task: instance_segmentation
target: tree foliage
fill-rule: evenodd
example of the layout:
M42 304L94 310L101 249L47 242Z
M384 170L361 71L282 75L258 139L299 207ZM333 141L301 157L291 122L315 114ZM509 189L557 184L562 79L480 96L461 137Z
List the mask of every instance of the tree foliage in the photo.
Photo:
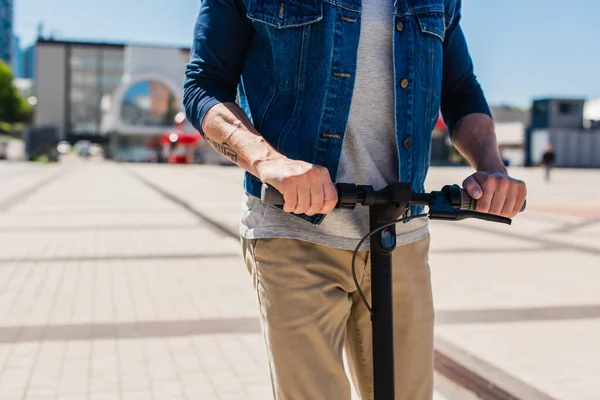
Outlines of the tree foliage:
M11 123L16 122L26 121L31 113L31 107L15 87L13 83L13 76L10 67L4 62L0 61L0 122L7 122Z

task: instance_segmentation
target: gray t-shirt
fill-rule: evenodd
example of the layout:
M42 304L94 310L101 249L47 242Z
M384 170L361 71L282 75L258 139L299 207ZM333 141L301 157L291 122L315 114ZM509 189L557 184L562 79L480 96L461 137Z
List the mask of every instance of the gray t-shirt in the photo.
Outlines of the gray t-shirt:
M392 0L372 0L363 2L363 8L356 80L348 123L336 182L366 184L378 189L398 180L398 157L395 130L393 58L392 36L393 32ZM336 209L329 213L320 225L314 225L286 213L274 207L266 205L253 196L244 195L240 228L240 234L247 238L293 238L332 247L353 250L361 238L369 232L368 207L358 206L353 210ZM428 227L426 218L421 218L397 225L398 245L407 244L427 236ZM369 249L369 240L360 249Z

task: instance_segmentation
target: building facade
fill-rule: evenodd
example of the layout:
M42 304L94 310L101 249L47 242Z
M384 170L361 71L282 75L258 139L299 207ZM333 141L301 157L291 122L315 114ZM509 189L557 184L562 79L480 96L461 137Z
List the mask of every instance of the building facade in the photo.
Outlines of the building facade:
M13 36L12 47L12 72L14 78L24 78L24 55L20 45L20 41L18 36Z
M109 43L73 42L39 39L35 46L35 53L26 50L25 59L26 71L31 57L35 57L34 79L38 101L35 112L34 124L39 125L52 125L57 127L61 138L73 141L83 138L100 142L107 141L111 132L120 131L122 140L136 141L157 131L163 126L173 125L174 114L182 110L182 89L185 66L189 59L189 48L168 48Z
M23 78L28 79L35 79L35 54L36 46L35 44L23 50Z
M10 65L12 64L13 32L13 0L0 0L0 60L1 60Z
M594 103L586 107L585 99L551 99L538 99L533 102L531 124L526 131L526 165L531 166L539 165L543 154L550 144L556 153L556 166L568 168L600 168L600 126L592 125Z

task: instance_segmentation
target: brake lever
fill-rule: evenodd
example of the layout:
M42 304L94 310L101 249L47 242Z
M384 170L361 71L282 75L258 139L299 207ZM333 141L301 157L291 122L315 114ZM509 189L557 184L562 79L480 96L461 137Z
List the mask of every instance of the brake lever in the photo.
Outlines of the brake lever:
M456 220L461 220L471 218L484 220L492 222L502 223L510 225L512 224L512 219L505 217L492 214L483 213L474 211L458 211Z
M472 211L454 210L440 210L430 209L428 215L429 219L434 220L452 220L457 221L471 218L475 219L479 219L487 221L501 223L511 225L512 223L512 219L496 215Z

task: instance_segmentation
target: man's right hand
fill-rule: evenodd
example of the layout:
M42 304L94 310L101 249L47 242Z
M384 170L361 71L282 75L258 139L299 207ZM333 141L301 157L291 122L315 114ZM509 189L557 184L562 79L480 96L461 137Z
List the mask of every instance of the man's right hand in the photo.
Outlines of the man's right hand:
M326 214L332 211L337 203L338 199L337 191L326 168L302 161L290 159L283 156L261 161L257 166L258 178L264 183L271 185L284 196L284 211L311 216L317 214Z
M221 103L212 107L207 113L202 124L202 128L209 143L218 151L222 153L242 168L257 177L264 183L268 183L284 195L284 211L310 215L330 213L337 203L337 191L326 168L301 161L290 159L279 153L257 132L243 110L236 103Z

